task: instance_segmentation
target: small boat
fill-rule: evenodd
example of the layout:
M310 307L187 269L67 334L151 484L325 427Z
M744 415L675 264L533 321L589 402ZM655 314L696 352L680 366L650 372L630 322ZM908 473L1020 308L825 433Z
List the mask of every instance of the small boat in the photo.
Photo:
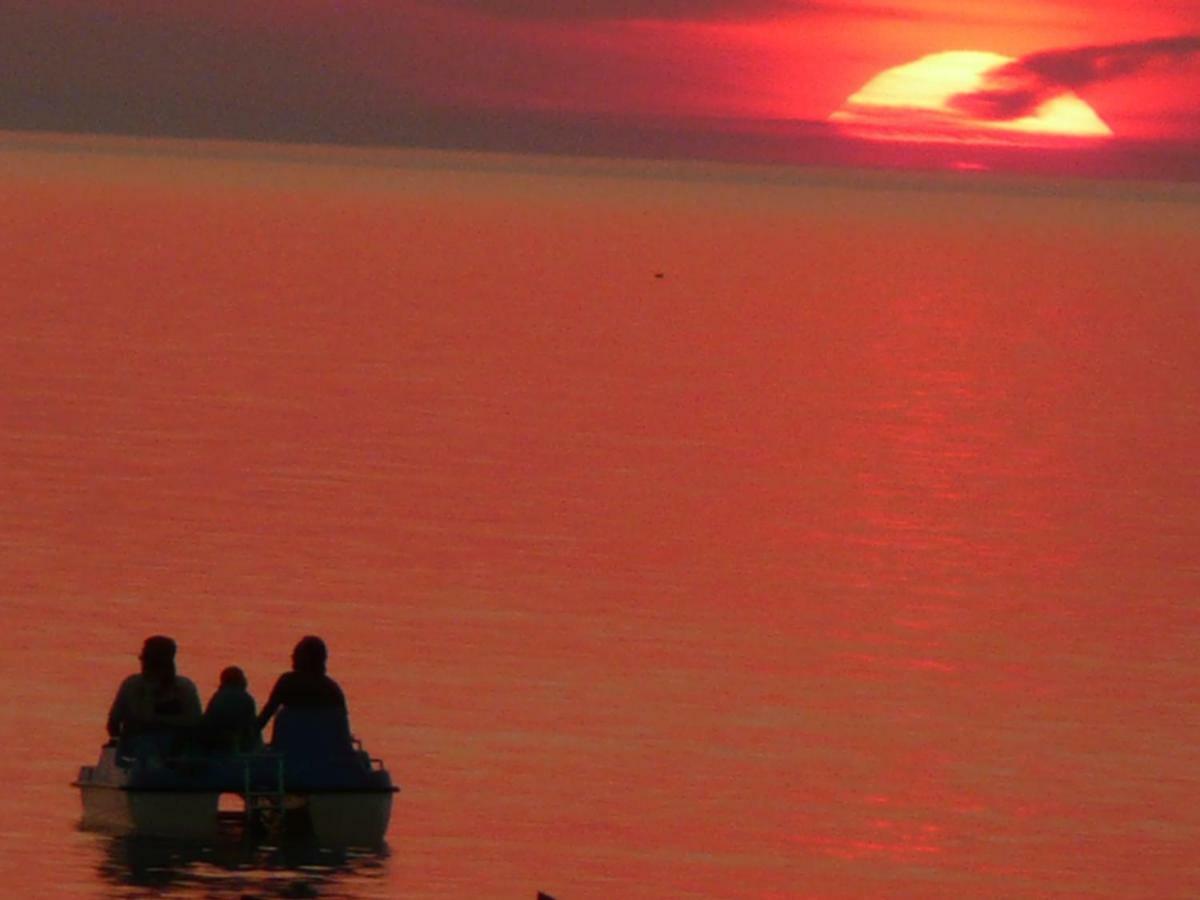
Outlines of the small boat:
M181 745L177 734L155 733L105 743L96 766L82 766L73 785L81 789L83 828L121 834L131 833L184 838L206 838L217 834L221 797L239 796L247 825L270 833L307 834L323 844L339 846L376 846L382 844L388 827L394 794L398 791L381 760L371 758L356 739L341 737L318 710L282 710L271 746L251 753L204 753Z

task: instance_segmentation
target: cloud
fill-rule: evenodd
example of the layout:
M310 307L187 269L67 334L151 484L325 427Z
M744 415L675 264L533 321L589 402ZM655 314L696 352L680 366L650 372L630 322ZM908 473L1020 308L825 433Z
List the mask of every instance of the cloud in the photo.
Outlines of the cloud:
M909 13L892 7L863 4L850 0L442 0L451 6L499 18L547 21L649 20L668 21L742 21L808 13L833 13L853 15L873 15L891 18L908 17Z
M328 139L365 140L382 130L374 121L397 121L396 132L417 117L404 108L402 91L372 84L338 61L348 52L328 33L290 23L270 29L234 18L227 3L206 18L196 13L197 4L146 4L132 0L38 0L37 4L0 0L0 128L66 131L90 131L191 136L311 140Z
M1030 54L989 72L982 87L977 91L956 95L949 103L955 109L978 118L1001 120L1015 119L1031 113L1046 101L1069 91L1136 73L1155 65L1176 64L1200 54L1200 35L1189 34L1131 42L1050 50Z
M777 12L803 3L792 3L787 0L679 0L448 0L452 5L498 17L541 20L670 19L746 18L761 14Z

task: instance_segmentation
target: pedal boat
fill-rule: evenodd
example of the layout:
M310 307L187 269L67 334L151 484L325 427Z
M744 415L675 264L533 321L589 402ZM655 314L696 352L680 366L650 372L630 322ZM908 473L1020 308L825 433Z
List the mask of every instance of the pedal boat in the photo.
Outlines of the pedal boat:
M201 753L185 750L174 752L180 741L162 733L105 743L96 766L82 766L73 786L80 788L84 829L120 834L140 834L189 839L211 838L218 833L220 797L233 795L241 799L246 825L272 834L303 835L332 846L378 846L384 842L397 789L381 760L371 758L358 741L332 733L320 716L297 710L281 712L271 746L253 753Z

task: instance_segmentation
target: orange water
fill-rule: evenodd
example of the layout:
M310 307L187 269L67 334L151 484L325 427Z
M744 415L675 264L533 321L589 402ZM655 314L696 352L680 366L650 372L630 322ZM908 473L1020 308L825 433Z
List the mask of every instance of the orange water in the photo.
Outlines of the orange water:
M1200 197L1194 190L415 155L326 154L209 146L31 142L10 135L0 148L0 687L7 698L0 713L0 877L15 896L123 896L533 897L539 888L560 897L1188 897L1200 894L1200 663L1200 351ZM146 846L77 831L78 797L66 784L97 752L106 707L145 635L162 630L180 640L179 666L209 694L223 665L242 664L260 701L301 633L324 635L357 732L402 784L385 853L293 859L266 851Z

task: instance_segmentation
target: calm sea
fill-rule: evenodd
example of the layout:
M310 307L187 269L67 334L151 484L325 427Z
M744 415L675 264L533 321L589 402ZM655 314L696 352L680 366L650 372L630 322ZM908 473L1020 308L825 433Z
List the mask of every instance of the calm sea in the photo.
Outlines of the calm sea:
M1200 192L1193 188L925 176L54 140L0 140L0 880L7 896L461 898L727 898L1200 897ZM73 775L98 752L107 705L147 633L177 637L180 669L210 694L224 665L241 664L261 702L301 634L324 635L358 734L402 784L385 852L160 843L81 832Z

